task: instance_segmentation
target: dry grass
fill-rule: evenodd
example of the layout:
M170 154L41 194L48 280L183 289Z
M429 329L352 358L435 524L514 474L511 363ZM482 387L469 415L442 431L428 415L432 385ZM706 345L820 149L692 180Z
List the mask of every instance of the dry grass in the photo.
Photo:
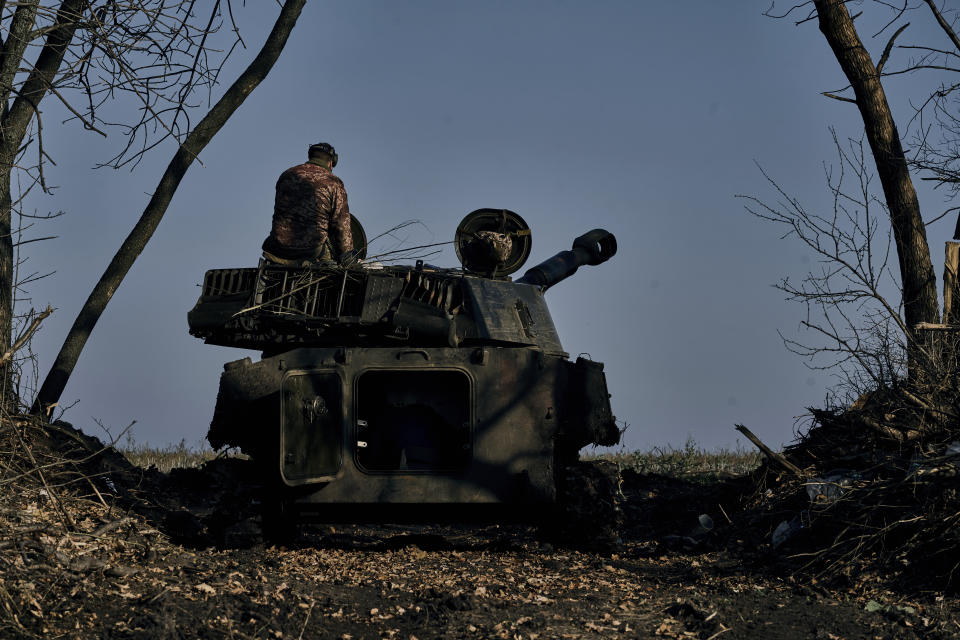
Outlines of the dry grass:
M580 455L583 460L608 460L617 464L623 469L630 469L639 473L664 475L671 477L709 481L724 477L749 473L759 467L763 457L759 452L740 448L733 450L705 450L690 437L682 448L664 447L655 447L645 451L585 452ZM165 474L174 468L195 468L217 457L217 453L203 442L192 448L185 440L159 448L136 442L130 436L117 449L134 465L144 468L154 467Z
M707 450L698 445L692 438L688 438L682 448L674 448L670 446L652 448L646 451L621 451L605 453L589 452L582 454L582 458L588 460L601 459L615 462L622 469L630 469L642 474L657 474L677 478L710 482L722 478L750 473L759 467L763 458L761 454L754 450L744 450L739 446L733 450Z
M215 451L202 443L195 447L189 446L185 440L159 448L136 442L132 437L128 437L123 444L117 446L118 451L132 464L144 468L154 467L161 472L166 473L175 468L196 468L218 456Z

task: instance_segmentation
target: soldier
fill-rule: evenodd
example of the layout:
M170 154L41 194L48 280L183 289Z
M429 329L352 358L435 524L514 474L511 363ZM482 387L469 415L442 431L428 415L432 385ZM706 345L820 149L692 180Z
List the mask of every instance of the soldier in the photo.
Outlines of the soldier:
M331 173L331 169L336 166L338 157L332 145L322 142L309 146L307 162L286 170L277 181L275 203L271 232L262 245L264 257L269 261L281 264L300 265L318 262L334 262L343 264L351 259L353 251L347 195L342 181Z

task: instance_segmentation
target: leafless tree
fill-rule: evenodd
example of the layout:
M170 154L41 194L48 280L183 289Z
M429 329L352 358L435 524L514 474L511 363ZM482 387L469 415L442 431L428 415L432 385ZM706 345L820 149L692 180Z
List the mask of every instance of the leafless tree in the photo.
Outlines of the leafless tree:
M949 79L960 70L960 42L952 25L957 13L948 13L936 0L858 3L880 26L869 36L878 43L879 56L875 64L854 23L863 13L851 15L844 0L813 0L796 5L778 15L772 6L766 15L797 18L797 25L815 20L849 83L840 90L823 92L828 97L857 107L882 195L882 199L861 188L848 195L831 176L827 181L834 196L834 210L840 215L813 219L804 211L795 209L784 217L782 208L767 209L765 214L786 224L791 217L800 225L794 232L807 243L820 237L832 237L840 248L856 241L861 245L848 247L856 261L848 264L838 250L830 257L815 248L822 258L833 263L824 273L846 273L866 287L866 298L881 305L864 311L858 318L842 315L838 326L828 314L812 330L823 333L836 348L841 334L852 340L839 349L851 356L863 344L864 330L875 340L905 351L908 367L900 373L913 380L920 369L929 369L930 345L927 334L916 327L938 325L940 318L936 281L925 228L941 214L924 223L910 170L942 184L952 184L960 163L960 125L948 116L951 100L956 115L955 92L960 86ZM933 81L929 93L914 100L916 107L904 117L904 136L898 129L883 85L886 77L928 72ZM823 311L821 301L848 302L846 285L834 288L837 279L813 277L805 282L807 287L787 292L796 297L806 296ZM837 144L841 167L857 176L861 185L868 185L869 173L861 143L845 149ZM877 258L870 245L888 228L896 251L896 270L890 270L885 256L881 263L884 271L869 271L875 267L867 257ZM908 43L910 19L933 21L944 36L943 42ZM896 357L879 369L879 362L858 362L865 376L887 383L899 371ZM890 274L889 284L896 287L897 295L866 285L881 274ZM914 141L912 153L906 154L901 137ZM838 222L840 226L821 227L823 221ZM862 228L870 208L870 224ZM844 333L857 326L856 336ZM852 215L853 205L860 212Z
M118 134L122 141L114 156L101 164L114 167L135 167L145 154L171 138L179 147L176 163L184 172L205 144L186 146L187 135L197 130L191 119L197 105L209 99L226 60L243 41L236 25L231 0L26 0L0 2L0 223L0 352L11 344L15 296L15 239L18 229L12 224L26 195L36 189L49 190L45 173L51 160L44 142L45 121L39 105L46 99L56 100L69 115L67 121L99 135ZM280 12L294 22L305 0L285 4ZM240 102L256 84L239 90ZM4 384L10 375L6 364L0 372ZM205 133L194 137L212 136L208 120Z
M66 337L51 369L40 388L33 405L33 411L45 415L57 404L90 334L123 279L154 233L181 181L191 164L232 115L267 75L279 57L307 0L286 0L274 25L259 53L199 122L181 137L178 132L169 132L180 141L179 147L165 170L140 218L120 247L85 302ZM150 146L145 144L134 152L135 156L142 155ZM114 161L119 161L129 150L129 145ZM179 107L173 110L175 120L180 112Z
M788 299L802 303L806 311L800 325L814 335L807 341L781 335L787 348L806 359L812 368L832 371L840 376L839 388L847 401L870 389L892 385L904 376L907 328L902 312L902 292L897 275L891 267L892 233L886 221L890 216L885 204L877 195L863 137L842 143L832 131L837 161L824 164L826 183L831 197L830 206L823 211L812 209L786 191L761 168L775 196L775 200L744 195L747 210L758 217L785 227L784 237L795 238L815 256L815 266L798 282L786 277L775 285Z

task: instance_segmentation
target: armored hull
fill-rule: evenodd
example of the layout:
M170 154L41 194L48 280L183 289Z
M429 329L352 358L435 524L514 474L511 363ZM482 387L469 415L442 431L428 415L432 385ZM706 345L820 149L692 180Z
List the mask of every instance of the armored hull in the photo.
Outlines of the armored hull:
M521 280L425 266L385 267L378 265L285 267L263 263L257 268L212 270L206 274L202 296L188 317L192 333L209 343L259 349L264 355L257 363L248 358L225 364L208 439L215 448L234 445L258 460L283 509L331 519L346 513L382 519L384 510L399 514L426 513L431 518L454 513L453 507L468 507L471 514L510 511L531 517L557 503L560 469L588 444L614 445L620 437L611 411L602 364L580 358L572 362L563 350L543 295L546 288L577 268L569 259L558 277L556 256L552 268L531 271ZM613 254L593 241L594 253ZM592 255L585 263L603 261Z

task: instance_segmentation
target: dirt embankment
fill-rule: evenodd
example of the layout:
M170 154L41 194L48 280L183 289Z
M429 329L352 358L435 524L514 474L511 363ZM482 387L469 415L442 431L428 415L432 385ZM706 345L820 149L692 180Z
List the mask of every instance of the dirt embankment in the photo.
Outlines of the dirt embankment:
M403 526L309 525L293 543L280 549L260 540L256 502L261 491L247 462L221 459L200 470L162 474L133 467L113 451L63 425L46 429L25 420L0 425L0 443L5 451L0 487L0 637L49 638L609 638L868 638L955 637L960 630L957 601L948 594L896 591L875 575L823 584L806 573L797 573L798 560L771 546L769 525L777 517L739 519L750 484L742 479L709 486L656 476L622 473L596 462L580 474L576 491L594 496L573 506L600 518L605 481L614 486L619 540L608 539L609 527L573 527L579 541L530 526Z

